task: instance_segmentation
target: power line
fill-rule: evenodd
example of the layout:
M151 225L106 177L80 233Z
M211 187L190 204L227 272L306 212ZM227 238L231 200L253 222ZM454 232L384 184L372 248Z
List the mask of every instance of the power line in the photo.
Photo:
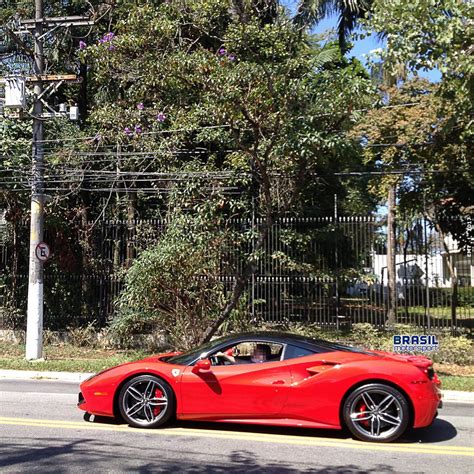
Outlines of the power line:
M232 128L230 124L223 124L221 125L217 125L199 126L188 128L170 129L146 132L140 133L140 136L144 136L168 134L182 132L189 132L209 129ZM71 142L86 141L98 143L104 139L98 134L94 136L58 138L54 139L43 139L37 143L58 143ZM421 105L419 102L410 102L406 103L377 106L370 108L354 109L348 113L361 112L365 112L373 110L410 107ZM314 118L319 118L336 115L333 113L326 113L314 116ZM133 144L122 143L121 146L133 146ZM243 131L251 131L251 129L240 129Z
M214 129L225 128L229 128L232 126L228 124L224 124L220 125L199 126L188 128L172 129L160 130L156 131L144 132L140 133L140 136L158 135L175 133L182 132L189 132L201 130ZM98 143L104 139L98 134L94 136L82 137L74 137L55 139L45 139L40 142L42 143L60 143L65 142L88 141ZM132 146L132 144L123 143L122 146Z
M246 178L251 178L251 173L239 173L229 172L225 174L210 172L132 172L122 171L118 172L110 171L95 171L86 172L83 170L68 170L77 174L66 176L62 174L50 175L45 175L49 184L72 184L84 181L89 184L101 184L110 182L111 178L118 179L122 179L133 178L134 183L159 181L162 182L180 182L184 181L189 182L189 178L220 181L219 180ZM418 175L441 174L448 172L447 170L420 170L398 169L400 170L378 171L350 171L318 174L320 173L309 173L312 178L346 177L382 176L399 175ZM31 173L25 173L21 176L13 177L0 177L0 185L9 185L24 184L26 185L30 183ZM291 176L278 173L270 173L270 178L285 178ZM450 173L467 171L462 169L450 169ZM139 187L136 191L140 191Z

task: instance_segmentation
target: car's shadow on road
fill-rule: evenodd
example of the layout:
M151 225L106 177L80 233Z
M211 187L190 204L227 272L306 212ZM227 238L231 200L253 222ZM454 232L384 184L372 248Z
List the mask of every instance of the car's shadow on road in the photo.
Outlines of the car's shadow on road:
M457 435L456 427L449 422L443 419L437 418L430 427L408 430L403 437L397 442L414 443L436 443L449 440L455 438Z
M333 430L290 427L266 426L258 425L214 422L186 421L176 420L163 428L163 430L175 428L198 429L210 431L226 431L230 433L243 433L266 434L305 437L312 438L322 438L338 440L351 440L351 434L346 430ZM450 440L457 436L457 431L454 425L443 419L437 418L430 427L415 429L410 429L396 442L409 444L418 443L436 443ZM96 416L90 421L94 423L123 426L125 422L111 418Z

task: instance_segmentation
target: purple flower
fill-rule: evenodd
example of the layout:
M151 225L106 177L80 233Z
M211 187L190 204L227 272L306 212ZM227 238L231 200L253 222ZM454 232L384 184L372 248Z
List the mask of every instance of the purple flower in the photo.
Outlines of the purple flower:
M127 136L129 136L133 134L133 133L129 127L125 127L124 132Z
M138 110L144 110L144 105L142 102L137 105Z
M166 120L166 116L163 112L159 112L157 116L156 115L156 120L159 122L164 122Z
M115 35L113 32L108 32L102 37L104 38L99 39L99 44L103 44L107 42L111 42L114 39ZM108 49L114 49L112 48L108 47L110 48Z
M80 40L79 43L79 49L82 50L86 49L87 45L84 41Z
M108 48L108 50L113 51L111 50L115 50L115 46L112 44L110 44Z
M142 133L142 129L140 125L136 125L135 128L135 133L138 134Z
M225 56L227 53L226 49L225 48L221 48L218 50L218 54L221 56Z
M229 61L235 61L236 57L235 59L235 55L231 54L230 53L227 57Z

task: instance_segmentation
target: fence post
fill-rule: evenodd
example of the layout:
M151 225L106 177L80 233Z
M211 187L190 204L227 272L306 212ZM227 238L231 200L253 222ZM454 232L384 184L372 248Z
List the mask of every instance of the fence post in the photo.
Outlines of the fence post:
M338 208L337 195L335 192L334 197L334 218L335 240L334 238L335 244L334 254L335 264L335 307L336 325L336 329L339 330L340 314L339 315L340 309L339 286L339 273L338 275L339 267L338 240L338 232L339 228L338 221Z

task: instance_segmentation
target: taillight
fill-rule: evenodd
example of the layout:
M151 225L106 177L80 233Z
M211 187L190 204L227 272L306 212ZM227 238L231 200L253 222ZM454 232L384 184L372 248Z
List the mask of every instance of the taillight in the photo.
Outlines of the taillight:
M432 366L431 366L424 370L424 371L428 378L433 382L438 385L441 385L441 382L438 376L434 370Z
M430 380L433 380L435 376L435 372L432 366L431 366L424 370L424 371L427 375Z
M437 385L441 385L441 382L438 377L432 366L427 366L425 365L424 367L420 366L416 366L425 374L426 377L421 380L419 379L412 381L411 383L417 384L430 383L427 381L430 381Z

